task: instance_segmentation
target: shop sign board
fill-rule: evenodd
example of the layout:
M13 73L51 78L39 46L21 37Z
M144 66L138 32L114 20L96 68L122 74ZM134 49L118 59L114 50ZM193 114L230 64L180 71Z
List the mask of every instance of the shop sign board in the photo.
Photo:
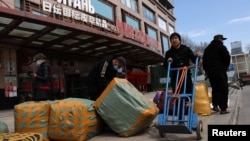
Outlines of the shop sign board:
M94 16L93 14L95 14L95 9L93 5L91 4L91 0L55 0L55 2L48 1L44 0L42 6L43 11L59 15L70 18L76 20L91 24L96 26L121 35L126 38L128 38L138 42L142 44L145 44L151 47L153 47L154 50L158 51L158 41L152 38L144 32L137 29L135 29L130 25L124 22L118 20L116 21L116 25L113 25L109 23L104 19L99 18Z
M101 19L90 14L94 14L95 13L95 9L94 8L91 4L91 0L75 0L73 4L71 0L65 1L67 0L57 0L57 3L53 3L48 1L43 1L42 7L43 9L43 11L59 15L66 17L71 18L75 20L81 21L85 23L89 23L96 26L109 30L110 30L114 27L108 25L107 21L105 19ZM87 14L88 12L89 14ZM84 13L85 12L87 13Z

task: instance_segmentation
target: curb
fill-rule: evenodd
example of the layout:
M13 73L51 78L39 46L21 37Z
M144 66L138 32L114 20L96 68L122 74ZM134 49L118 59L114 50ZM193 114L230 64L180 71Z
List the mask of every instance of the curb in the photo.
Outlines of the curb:
M237 95L235 96L236 98L235 97L236 101L235 99L235 106L234 104L233 109L229 122L229 124L235 125L236 123L237 125L239 112L241 105L240 106L241 97L241 93L238 93L242 91L240 91L236 89L230 88L233 89L232 92L229 93L229 96Z

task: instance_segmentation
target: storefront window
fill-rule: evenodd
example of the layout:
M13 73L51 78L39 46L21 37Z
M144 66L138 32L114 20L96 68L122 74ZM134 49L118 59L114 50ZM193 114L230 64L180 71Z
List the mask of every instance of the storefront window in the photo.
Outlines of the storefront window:
M147 34L154 39L157 40L157 34L156 30L148 26L147 27Z
M24 9L22 8L23 2L23 0L15 0L14 3L16 9L20 10Z
M161 41L163 52L162 51L163 55L169 48L169 42L167 36L163 34L161 34Z
M164 18L158 17L158 23L159 27L165 31L167 31L167 28L166 30L167 26L167 22L163 19Z
M169 34L172 34L174 31L174 27L172 25L168 25L169 30Z
M137 0L121 0L122 3L134 11L137 11L138 13L138 6L137 2L138 4Z
M126 23L133 26L135 29L140 29L139 22L139 21L135 19L130 17L131 16L126 15Z
M91 1L93 6L94 6L96 14L97 12L98 14L103 16L113 21L114 21L114 16L113 7L110 5L104 3L98 0L93 0Z
M143 7L143 14L144 18L148 19L150 21L153 23L155 23L155 19L154 12L148 8L144 6Z

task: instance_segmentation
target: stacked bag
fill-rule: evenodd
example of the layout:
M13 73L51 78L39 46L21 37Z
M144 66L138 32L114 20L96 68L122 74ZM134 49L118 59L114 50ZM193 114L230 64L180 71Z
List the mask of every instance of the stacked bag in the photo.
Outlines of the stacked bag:
M39 133L9 133L8 127L6 123L2 122L0 122L0 140L3 141L43 141L43 135Z
M1 133L0 136L0 140L3 141L43 141L43 137L42 134L38 133Z
M87 140L96 135L102 132L104 128L103 120L98 116L95 110L92 105L95 102L90 100L77 98L69 98L64 100L54 101L27 102L19 104L14 107L15 123L15 132L22 133L41 133L43 137L43 141L49 141L50 139L54 140L65 141L80 141Z
M208 87L206 83L202 82L197 82L196 85L196 91L194 105L194 111L196 114L203 115L210 115L211 113L211 109L210 105L211 101L211 94L209 94L208 89Z
M8 125L4 122L0 122L0 134L3 133L9 133Z
M136 134L140 132L151 125L153 120L158 115L159 110L152 101L148 99L129 82L125 79L114 78L96 101L94 104L94 106L97 112L111 129L119 135L123 137L128 137Z
M48 129L49 117L50 105L51 101L41 101L37 102L33 101L29 101L29 102L22 103L15 106L14 109L14 114L15 128L15 132L22 133L32 132L33 133L41 133L43 136L43 140L45 141L49 140L48 135Z
M129 82L126 79L114 78L96 101L79 98L68 98L63 100L32 102L26 102L19 104L14 107L15 123L15 131L19 133L37 133L42 135L43 141L55 140L62 141L82 141L87 140L103 132L106 125L120 136L127 137L137 134L150 126L157 115L159 110L153 102L148 99L137 89Z
M67 98L69 99L62 100L57 103L51 104L50 116L49 125L49 137L52 139L62 141L82 141L87 140L93 137L102 132L104 128L104 124L102 119L98 116L95 110L92 105L95 102L87 99L73 98Z

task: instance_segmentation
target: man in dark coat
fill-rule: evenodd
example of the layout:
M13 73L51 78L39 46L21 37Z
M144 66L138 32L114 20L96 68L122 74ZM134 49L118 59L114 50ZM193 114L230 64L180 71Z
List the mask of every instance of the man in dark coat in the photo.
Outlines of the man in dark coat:
M124 57L117 57L109 56L99 61L92 69L89 73L87 79L89 96L91 100L96 100L101 94L110 82L114 77L118 77L118 73L121 78L121 74L124 74L125 72L126 61Z
M34 82L33 87L34 85L33 92L33 100L36 101L38 101L52 99L54 98L51 95L52 84L51 83L51 76L50 65L48 61L46 60L46 56L42 53L38 53L33 57L33 61L35 61L37 68L37 72L31 72L28 74L32 76L33 78L34 76Z
M219 112L219 107L220 109L220 114L225 114L230 113L226 110L228 106L228 92L229 94L228 81L227 70L230 64L230 55L226 47L223 43L223 40L225 40L228 38L224 38L223 35L219 34L220 35L215 35L214 38L208 46L204 51L203 60L203 68L209 80L210 84L212 88L212 98L213 110L217 112Z

